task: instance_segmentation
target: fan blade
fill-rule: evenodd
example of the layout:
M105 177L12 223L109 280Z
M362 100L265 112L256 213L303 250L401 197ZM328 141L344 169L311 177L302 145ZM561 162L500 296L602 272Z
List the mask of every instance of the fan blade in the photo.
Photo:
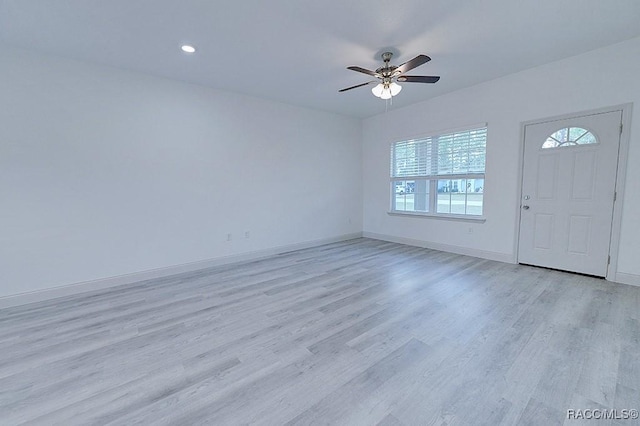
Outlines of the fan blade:
M407 72L412 69L413 69L430 61L432 59L425 55L419 55L409 61L404 63L397 67L395 72L398 74L403 74Z
M372 71L356 66L349 66L351 67L347 67L347 69L359 72L375 77L379 77L380 76L376 73Z
M398 82L407 82L428 83L435 83L440 80L440 76L399 76L397 79Z
M353 86L339 90L339 92L343 92L360 87L376 82L374 81L371 81L364 83Z

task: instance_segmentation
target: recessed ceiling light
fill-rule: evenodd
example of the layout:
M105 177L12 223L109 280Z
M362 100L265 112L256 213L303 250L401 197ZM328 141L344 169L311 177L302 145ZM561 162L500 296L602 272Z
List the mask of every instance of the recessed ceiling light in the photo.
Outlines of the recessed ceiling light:
M182 45L181 47L182 51L186 52L187 53L194 53L196 50L194 46L190 45Z

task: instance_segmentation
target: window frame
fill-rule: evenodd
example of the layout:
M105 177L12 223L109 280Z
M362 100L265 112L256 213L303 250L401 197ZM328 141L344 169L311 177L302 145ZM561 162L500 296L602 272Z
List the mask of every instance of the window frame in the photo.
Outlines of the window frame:
M480 123L475 125L441 131L418 137L406 138L389 143L390 161L390 176L389 187L390 201L388 215L426 217L430 218L482 222L486 220L485 215L484 197L486 193L484 182L482 186L482 194L483 198L482 213L478 215L466 213L454 213L438 212L438 182L442 180L481 179L486 183L486 147L488 136L488 123ZM485 130L484 148L485 164L482 172L454 173L438 173L438 153L440 138L445 137L450 137L455 134L469 132L476 130ZM397 145L407 142L427 140L429 154L424 154L430 158L429 170L424 174L418 174L398 176L395 172L395 166L397 162ZM415 181L414 188L418 186L418 181L427 181L427 211L417 210L397 210L396 205L396 184L402 181ZM470 193L465 190L465 211L467 208L467 195ZM433 170L437 171L433 174Z

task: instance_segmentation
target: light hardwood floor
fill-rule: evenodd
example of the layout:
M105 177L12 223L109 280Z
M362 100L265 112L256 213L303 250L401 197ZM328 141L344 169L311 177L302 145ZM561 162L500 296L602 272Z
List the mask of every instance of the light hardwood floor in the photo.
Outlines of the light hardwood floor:
M0 424L111 424L188 425L192 424L499 425L530 425L582 424L566 418L566 410L595 408L640 409L640 288L615 284L598 279L532 267L513 265L368 239L359 239L288 253L245 264L214 268L0 311ZM609 420L585 424L633 425L637 420Z

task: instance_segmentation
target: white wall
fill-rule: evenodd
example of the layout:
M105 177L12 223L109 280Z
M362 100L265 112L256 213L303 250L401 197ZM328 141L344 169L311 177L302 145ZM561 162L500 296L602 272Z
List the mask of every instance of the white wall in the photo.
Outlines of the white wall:
M619 253L618 273L629 281L640 282L640 229L638 225L640 168L640 158L640 37L632 40L491 81L418 104L364 120L363 135L364 234L396 239L412 239L427 246L441 246L486 257L507 260L515 260L516 224L518 211L519 169L522 122L548 117L632 102L636 103L631 123L631 136ZM487 169L485 187L485 223L481 224L426 218L389 216L389 142L482 122L488 122Z
M107 277L357 233L362 230L361 167L361 124L359 120L115 69L4 48L0 52L0 297ZM234 240L225 241L229 232Z

